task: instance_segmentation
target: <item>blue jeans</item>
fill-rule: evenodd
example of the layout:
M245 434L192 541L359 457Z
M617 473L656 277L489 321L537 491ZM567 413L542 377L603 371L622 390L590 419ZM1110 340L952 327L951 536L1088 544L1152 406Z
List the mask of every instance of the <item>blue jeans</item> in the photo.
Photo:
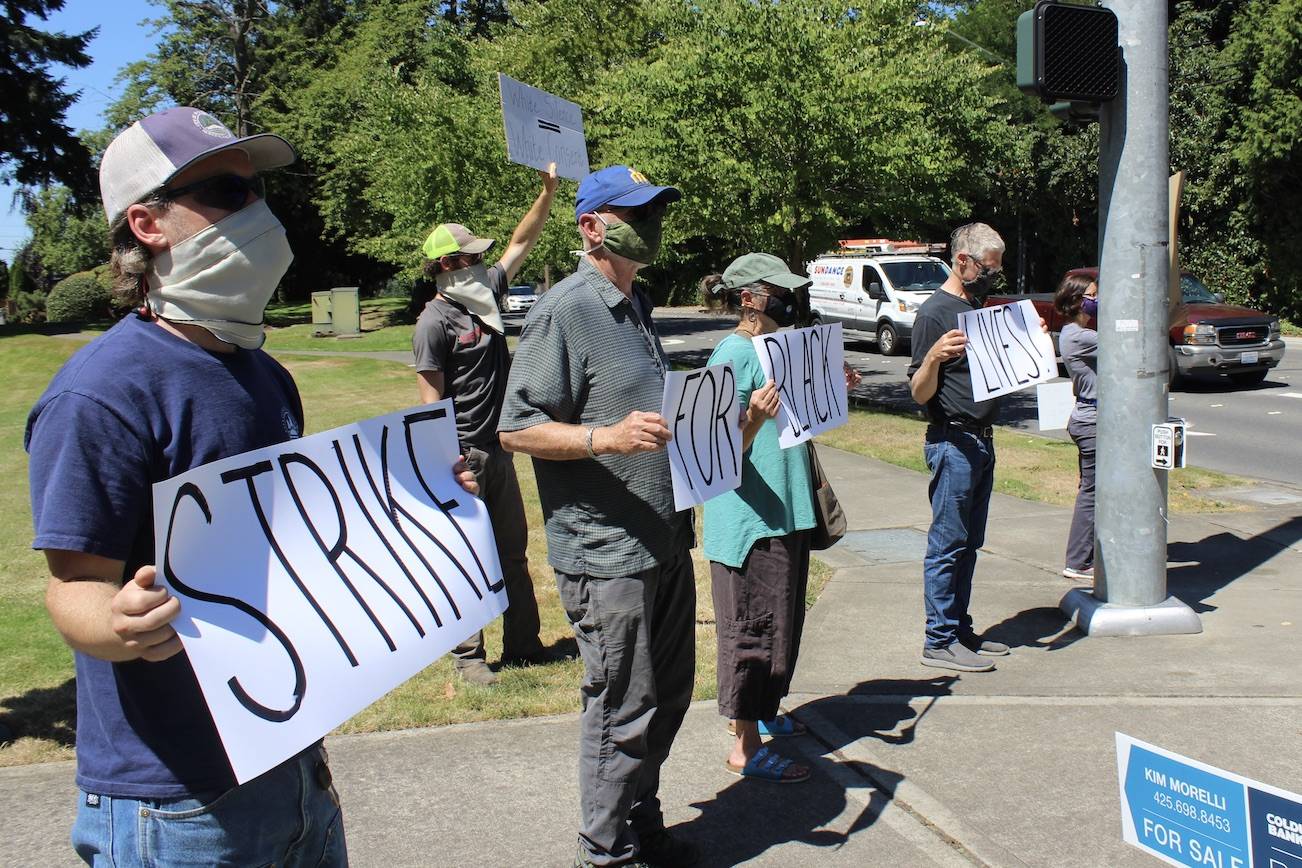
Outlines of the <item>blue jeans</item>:
M989 504L994 478L995 455L993 441L965 431L932 426L928 430L924 451L927 465L932 474L929 489L932 517L924 563L924 589L926 613L926 648L942 648L974 632L968 610L978 549L983 545Z
M346 866L348 862L342 816L322 748L314 747L246 783L223 793L201 794L194 798L151 799L118 798L82 792L72 835L73 846L80 858L92 866L307 866Z

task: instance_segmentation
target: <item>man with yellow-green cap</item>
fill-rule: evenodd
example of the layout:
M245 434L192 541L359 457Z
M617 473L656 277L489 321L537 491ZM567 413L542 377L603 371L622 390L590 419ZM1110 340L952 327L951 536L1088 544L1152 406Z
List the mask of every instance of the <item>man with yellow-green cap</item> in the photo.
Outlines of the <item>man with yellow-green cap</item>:
M526 559L527 521L511 454L501 449L496 432L511 362L498 305L508 286L539 237L549 213L557 184L554 167L548 172L541 172L542 190L513 233L498 263L487 268L482 261L495 240L477 237L461 224L442 223L434 227L422 245L424 274L438 287L435 295L422 309L412 338L421 400L426 403L453 398L459 439L466 460L475 473L492 522L509 605L503 617L503 665L525 665L561 659L541 646L538 608ZM487 686L496 683L499 676L487 665L483 631L478 631L453 650L457 672L468 682Z

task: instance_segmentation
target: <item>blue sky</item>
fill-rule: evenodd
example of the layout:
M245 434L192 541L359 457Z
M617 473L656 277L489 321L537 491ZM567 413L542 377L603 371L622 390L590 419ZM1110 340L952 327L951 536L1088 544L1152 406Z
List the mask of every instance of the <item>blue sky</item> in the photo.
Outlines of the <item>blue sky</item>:
M102 128L101 112L121 91L113 82L119 70L128 63L141 59L151 51L155 43L151 27L141 25L145 19L160 17L161 9L144 0L67 0L63 9L52 14L46 22L29 16L27 24L49 32L79 33L97 26L101 30L86 50L93 62L90 66L78 70L58 68L56 73L66 78L68 91L82 91L81 96L67 112L66 123L75 130ZM0 185L0 258L8 262L29 234L21 214L11 207L14 192L8 185Z

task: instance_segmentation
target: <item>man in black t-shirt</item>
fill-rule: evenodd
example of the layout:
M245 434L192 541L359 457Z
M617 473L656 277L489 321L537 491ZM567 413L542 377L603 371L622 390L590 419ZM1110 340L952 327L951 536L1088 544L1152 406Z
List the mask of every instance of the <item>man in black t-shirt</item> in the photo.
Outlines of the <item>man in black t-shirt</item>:
M998 415L999 398L974 402L969 364L965 353L966 337L957 327L959 313L981 307L1002 269L1004 242L992 228L980 222L959 227L951 239L952 266L949 278L918 310L912 337L913 355L909 373L912 398L925 406L929 422L924 449L926 461L932 476L929 491L933 515L924 562L924 589L926 612L926 637L921 661L924 665L961 671L989 671L995 667L986 657L1008 655L1008 646L976 635L968 610L977 553L983 543L995 464L992 424Z
M475 472L493 525L509 605L503 617L503 665L541 663L561 658L543 648L539 638L540 622L526 555L527 521L511 454L502 449L496 436L510 362L499 306L509 284L540 235L554 198L556 179L554 167L541 173L543 189L515 230L499 262L486 268L482 259L495 240L477 237L460 224L437 224L422 245L425 275L435 283L437 293L422 309L412 338L421 400L426 403L453 398L459 439L468 463ZM483 632L476 632L453 651L458 673L468 682L484 685L496 684L498 676L487 666Z

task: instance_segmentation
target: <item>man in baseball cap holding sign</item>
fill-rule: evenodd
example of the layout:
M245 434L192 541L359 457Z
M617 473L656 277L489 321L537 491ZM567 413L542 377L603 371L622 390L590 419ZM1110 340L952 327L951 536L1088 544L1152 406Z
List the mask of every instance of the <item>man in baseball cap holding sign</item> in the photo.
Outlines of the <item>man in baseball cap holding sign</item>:
M576 866L691 865L698 859L693 845L666 832L658 798L659 774L691 699L694 673L695 583L690 555L693 533L690 510L676 512L666 446L671 434L660 412L668 363L652 320L650 298L632 283L637 271L656 261L664 212L681 195L675 187L657 186L628 166L612 166L590 174L580 182L575 213L584 248L577 272L556 285L531 310L515 355L498 430L504 447L532 455L545 520L550 562L585 665L580 750L581 821Z

